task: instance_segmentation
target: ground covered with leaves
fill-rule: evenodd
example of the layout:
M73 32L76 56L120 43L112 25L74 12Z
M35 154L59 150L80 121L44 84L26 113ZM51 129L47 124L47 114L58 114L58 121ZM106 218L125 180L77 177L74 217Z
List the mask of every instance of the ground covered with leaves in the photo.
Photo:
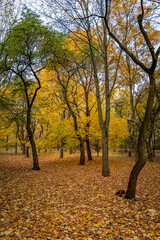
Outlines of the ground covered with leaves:
M125 155L111 155L110 162L111 176L106 178L101 176L101 158L94 157L93 161L87 161L85 166L78 166L78 155L67 155L61 161L56 154L49 156L40 156L39 162L41 171L32 171L32 158L26 158L21 155L6 155L0 154L0 239L27 239L31 240L36 239L57 239L61 240L82 239L90 240L107 239L124 240L131 239L135 240L150 239L160 239L160 220L158 215L160 208L159 198L160 184L160 164L157 162L148 162L142 171L139 176L137 187L137 195L142 201L134 201L115 196L115 192L121 189L126 189L130 172L133 166L134 162Z

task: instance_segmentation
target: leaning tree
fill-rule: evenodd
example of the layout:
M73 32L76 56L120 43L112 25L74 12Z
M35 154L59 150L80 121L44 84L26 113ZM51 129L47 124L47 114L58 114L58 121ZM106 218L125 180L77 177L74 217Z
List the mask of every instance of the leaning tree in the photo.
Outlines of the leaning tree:
M38 91L41 87L41 83L40 79L39 72L46 67L50 56L54 52L50 53L50 48L53 50L56 46L55 41L56 37L56 33L43 24L38 15L37 15L29 9L25 7L22 12L20 19L12 23L5 37L3 42L0 43L0 67L1 73L10 72L12 77L8 80L10 85L11 84L16 80L19 86L20 90L24 92L26 104L26 127L28 135L32 150L33 160L33 170L39 170L38 156L35 142L34 137L34 132L32 128L32 111L34 104ZM4 84L8 84L6 80Z
M134 3L128 3L128 1L124 1L120 10L121 11L130 11L130 20L129 27L133 29L137 28L136 32L132 33L132 38L130 35L126 40L128 41L123 43L121 33L122 26L126 26L123 20L117 19L117 26L120 22L121 26L118 30L111 27L111 17L112 15L110 11L113 6L116 7L117 1L105 0L106 6L106 12L104 17L106 26L109 34L119 46L132 60L136 64L142 69L144 73L148 78L148 88L145 90L148 92L147 103L145 107L145 114L140 126L139 131L137 145L137 149L138 159L131 172L127 190L126 193L125 198L131 199L135 199L136 185L138 176L141 171L146 163L145 148L145 141L147 132L151 119L152 111L153 107L156 88L155 72L158 65L158 59L160 52L160 47L157 43L157 39L158 33L154 27L150 25L151 19L149 13L153 14L152 10L156 3L145 3L141 0L140 4L134 5ZM139 52L134 52L132 48L133 44L139 46ZM137 23L135 20L135 14L137 14ZM117 16L122 17L119 11L119 15L117 12ZM136 28L133 28L133 21L135 21L134 26ZM132 11L129 10L129 7L132 7ZM143 39L140 41L139 36ZM143 48L141 47L143 42Z

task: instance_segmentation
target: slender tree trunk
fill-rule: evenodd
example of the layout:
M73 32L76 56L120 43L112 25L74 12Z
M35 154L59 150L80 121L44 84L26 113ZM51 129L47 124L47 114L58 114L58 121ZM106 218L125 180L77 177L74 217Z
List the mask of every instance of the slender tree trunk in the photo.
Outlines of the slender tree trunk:
M79 165L85 165L85 154L84 141L81 137L79 137L80 145L80 160Z
M6 151L8 151L8 146L9 136L7 134L6 141L7 144L6 145Z
M106 104L105 121L103 121L102 106L101 102L100 89L98 74L97 67L96 58L94 52L92 37L91 32L91 28L90 23L88 18L87 19L86 19L88 27L87 32L89 45L94 75L94 80L96 88L96 94L98 113L99 121L102 131L102 176L106 177L109 176L110 176L109 164L108 153L108 141L109 119L110 105L109 82L108 72L107 55L107 44L106 34L106 30L105 26L103 30L104 32L103 46L104 48L104 58L105 78L105 96ZM88 8L86 8L86 16L88 17L89 12L88 14Z
M128 55L126 53L126 59L128 68L129 78L129 82L130 98L130 102L132 117L132 127L131 131L132 133L132 137L134 153L135 163L138 161L137 144L136 129L136 119L134 103L134 89L133 84L134 80L132 76L131 75L131 65L130 60Z
M33 166L32 170L40 170L39 166L38 157L37 151L34 139L33 132L30 125L31 121L31 117L30 115L31 109L28 109L27 116L27 129L28 135L32 150L33 162Z
M108 131L105 131L105 129L102 129L102 176L106 177L109 176L110 176L109 161L108 154L109 156L108 141Z
M100 148L99 144L99 140L96 140L95 146L95 150L97 153L97 157L99 157Z
M16 141L15 146L15 154L17 154L18 150L17 152L18 147L18 143Z
M25 150L26 146L25 148L25 143L21 143L21 146L22 154L25 155Z
M16 137L15 150L15 154L17 154L18 146L17 140L18 136L18 135L16 131Z
M29 155L29 147L27 145L25 152L25 155L28 159Z
M63 144L61 144L60 149L60 158L63 158L63 154L64 152L63 148Z
M152 149L152 153L154 158L155 158L155 128L153 131L153 138L152 147L153 145Z

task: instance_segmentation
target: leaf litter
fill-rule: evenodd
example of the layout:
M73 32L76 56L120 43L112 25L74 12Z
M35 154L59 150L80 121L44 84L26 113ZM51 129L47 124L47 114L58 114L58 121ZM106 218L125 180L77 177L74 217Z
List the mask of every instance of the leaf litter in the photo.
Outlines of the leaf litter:
M134 201L115 196L116 191L120 189L126 189L130 172L135 162L124 156L110 156L110 164L111 176L106 178L101 176L101 157L94 157L92 161L86 161L86 166L79 166L78 155L71 155L67 154L65 158L61 160L56 155L46 156L40 156L39 160L41 169L40 171L32 171L32 158L28 159L21 155L0 155L0 238L5 240L14 239L30 240L37 239L56 239L63 240L82 239L90 240L107 239L124 240L131 239L135 240L148 239L155 240L160 239L160 210L159 196L160 184L160 167L159 163L148 162L140 174L137 185L137 196L142 201Z

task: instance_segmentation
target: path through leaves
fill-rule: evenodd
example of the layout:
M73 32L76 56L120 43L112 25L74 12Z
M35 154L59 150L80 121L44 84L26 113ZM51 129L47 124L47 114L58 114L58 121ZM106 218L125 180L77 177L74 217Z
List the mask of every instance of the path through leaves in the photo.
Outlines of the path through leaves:
M0 239L20 239L24 240L43 239L76 240L80 239L87 240L109 239L122 240L132 239L135 240L150 239L155 240L160 239L160 222L158 216L159 209L160 171L160 167L159 163L147 163L139 177L137 188L137 196L142 200L135 202L115 196L115 192L120 189L126 189L129 175L134 163L125 156L111 156L110 162L111 176L107 178L101 177L101 159L94 157L93 161L87 162L85 166L78 166L78 155L68 155L62 160L58 159L57 155L48 156L40 156L40 163L41 171L32 171L32 158L28 159L20 155L0 155L0 235Z

